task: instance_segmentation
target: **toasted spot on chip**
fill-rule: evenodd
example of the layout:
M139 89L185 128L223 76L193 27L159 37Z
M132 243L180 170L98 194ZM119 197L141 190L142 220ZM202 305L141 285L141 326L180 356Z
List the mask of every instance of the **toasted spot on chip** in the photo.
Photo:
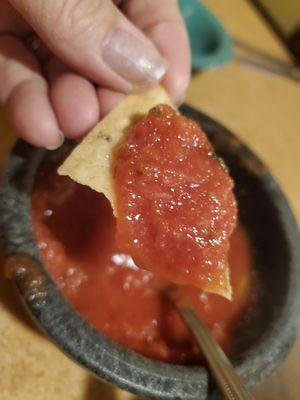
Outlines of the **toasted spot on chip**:
M225 266L224 264L223 278L222 283L220 281L219 285L213 284L207 286L203 288L204 291L222 296L231 301L232 299L232 289L230 279L230 268L228 263L227 262Z
M142 94L132 94L128 96L99 123L93 129L71 153L58 170L58 174L68 176L78 183L88 186L96 191L105 195L110 202L115 214L115 199L113 185L113 178L111 168L114 148L122 141L126 134L126 130L141 116L145 115L152 108L158 104L162 103L171 105L171 101L166 92L161 86L157 86L147 92Z

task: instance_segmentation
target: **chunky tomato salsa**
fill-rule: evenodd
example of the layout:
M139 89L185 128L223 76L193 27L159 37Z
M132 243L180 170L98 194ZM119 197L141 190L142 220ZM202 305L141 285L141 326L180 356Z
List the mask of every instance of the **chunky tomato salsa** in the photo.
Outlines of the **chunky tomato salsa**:
M58 176L56 172L58 162L53 154L50 160L40 169L32 196L33 213L36 241L50 274L68 300L84 318L107 337L126 347L151 358L172 363L187 364L199 364L202 359L191 335L179 317L174 307L165 294L169 282L155 271L141 270L129 255L121 249L116 241L116 222L110 205L104 196L76 183L65 177ZM190 301L197 312L226 351L230 351L231 341L234 326L246 309L249 300L251 261L249 243L244 230L239 226L230 238L229 260L234 300L230 301L220 296L204 292L199 288L187 285L178 287L178 295ZM197 229L207 229L207 235L211 238L227 236L232 227L220 228L219 219L214 219L216 228L204 224L205 218L211 218L215 209L213 195L219 201L230 205L230 213L235 214L234 201L229 193L224 197L221 178L216 186L209 177L203 177L207 189L203 201L210 211L205 211L204 206L199 216L201 224L197 222ZM167 201L162 205L168 222L161 227L170 229L174 226L171 218L181 219L179 214L166 209L172 205ZM193 190L193 161L183 169L188 192ZM140 165L140 172L136 172L135 167L131 169L129 175L147 174L147 169L152 168L150 163ZM184 192L178 187L173 187L171 175L168 188L173 188L177 194L175 208L181 207L178 202ZM156 187L168 196L166 183L159 180ZM192 239L186 241L184 250L193 249L196 245ZM163 241L164 230L157 231L158 223L155 229L156 236ZM213 161L212 166L221 177L221 167ZM133 213L127 215L138 216L137 204L134 200ZM215 158L206 154L202 162L209 162ZM181 157L175 143L172 151ZM160 264L165 263L167 257L172 257L169 251ZM128 182L128 199L132 188ZM142 234L138 239L144 243L145 238ZM184 223L193 224L185 216ZM157 217L159 221L163 216L158 212ZM122 216L129 212L125 207ZM152 185L148 190L155 191ZM152 215L156 214L155 210L151 210ZM207 240L207 236L203 235L203 240ZM146 257L154 257L148 253ZM135 237L133 232L130 239ZM193 238L197 237L191 232Z
M122 251L130 254L138 266L159 274L170 281L176 283L196 286L204 290L225 295L230 289L227 257L229 246L229 238L236 225L237 207L233 191L233 182L224 165L215 154L211 144L203 131L196 122L178 114L169 105L159 105L151 110L148 114L134 125L123 143L116 151L113 171L115 184L117 223L117 243Z

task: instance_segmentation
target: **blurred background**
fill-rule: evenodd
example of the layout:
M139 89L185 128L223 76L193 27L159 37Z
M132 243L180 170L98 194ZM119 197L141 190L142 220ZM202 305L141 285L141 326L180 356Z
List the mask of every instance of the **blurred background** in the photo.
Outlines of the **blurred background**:
M266 19L266 20L278 35L287 45L294 56L296 61L300 64L300 2L297 0L252 0L252 2Z
M247 143L269 167L286 194L299 222L300 220L300 76L298 66L300 62L300 0L204 0L200 3L196 0L182 0L180 5L187 22L193 50L193 76L187 92L186 102L219 121ZM28 319L17 299L12 284L0 275L0 400L103 400L134 399L134 396L107 385L97 380L67 358L43 336L39 334ZM298 339L289 356L279 371L254 391L258 400L300 400L300 340ZM4 110L0 110L0 172L16 139L8 124Z

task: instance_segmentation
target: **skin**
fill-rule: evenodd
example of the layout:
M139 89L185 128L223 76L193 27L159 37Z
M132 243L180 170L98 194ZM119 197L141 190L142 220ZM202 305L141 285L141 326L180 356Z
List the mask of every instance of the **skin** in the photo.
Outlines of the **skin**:
M6 107L10 119L18 135L34 145L53 149L62 145L63 137L80 138L121 100L125 93L130 92L132 88L128 83L108 69L101 59L101 47L107 34L116 27L127 30L157 49L167 62L168 67L162 81L175 103L181 103L190 78L190 55L186 31L175 0L124 0L117 9L118 1L101 0L0 0L0 102ZM26 45L26 39L35 31L41 40L36 52Z

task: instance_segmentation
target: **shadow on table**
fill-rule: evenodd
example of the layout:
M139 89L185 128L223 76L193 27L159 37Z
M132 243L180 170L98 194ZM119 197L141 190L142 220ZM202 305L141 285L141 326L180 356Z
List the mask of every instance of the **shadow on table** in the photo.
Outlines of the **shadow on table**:
M113 386L99 380L95 377L91 376L88 381L87 385L86 394L83 400L146 400L146 397L137 396L123 391Z

